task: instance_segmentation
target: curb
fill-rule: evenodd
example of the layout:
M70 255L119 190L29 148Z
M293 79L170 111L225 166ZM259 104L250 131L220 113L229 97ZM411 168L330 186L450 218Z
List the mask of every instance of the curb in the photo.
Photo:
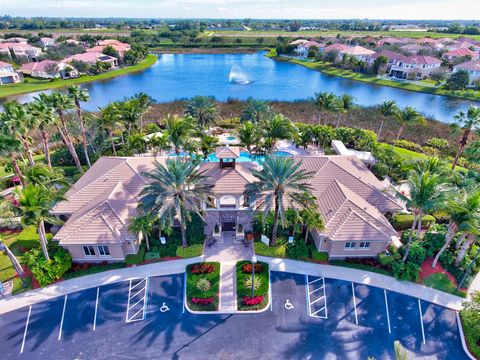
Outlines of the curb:
M458 328L460 335L461 340L463 349L469 358L473 360L477 360L477 358L471 354L466 343L465 337L464 335L463 326L461 320L461 318L459 312L457 312L456 315L457 322Z

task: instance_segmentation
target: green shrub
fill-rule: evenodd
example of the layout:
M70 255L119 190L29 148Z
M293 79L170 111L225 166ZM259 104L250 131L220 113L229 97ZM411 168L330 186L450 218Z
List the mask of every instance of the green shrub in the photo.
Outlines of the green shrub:
M323 262L327 262L329 258L328 253L329 252L319 252L315 246L315 245L312 244L308 246L310 252L310 256L313 260Z
M426 145L439 150L444 150L448 148L449 146L449 144L447 140L445 139L437 138L433 137L435 138L431 138L426 141Z
M190 258L198 256L201 256L203 252L203 245L201 244L194 244L184 248L181 246L177 247L176 252L176 256L178 256L184 258Z
M155 123L149 123L145 125L144 129L144 133L146 134L150 134L154 133L161 132L161 128Z
M411 262L417 265L421 265L425 260L426 256L426 250L423 246L421 242L417 241L412 241L411 245L410 243L410 248L407 260L409 262Z
M377 136L374 131L358 128L354 128L340 127L335 129L335 139L341 141L348 147L363 151L370 151L374 150L377 146Z
M371 169L375 176L377 176L379 179L384 180L388 174L389 170L389 169L388 165L379 162L374 165L373 165L372 169Z
M426 155L433 157L441 155L440 154L440 150L434 148L429 146L422 146L421 149L422 149L421 152Z
M394 277L400 280L416 282L418 280L419 276L420 267L414 263L410 262L404 263L401 261L395 261L392 265L392 270Z
M286 256L286 252L287 246L284 244L270 247L262 242L255 242L254 245L255 252L257 255L273 257L285 258Z
M402 255L400 253L398 248L394 245L391 245L388 247L388 251L392 254L394 259L396 260L400 260L402 257Z
M212 286L210 280L205 277L200 277L197 281L196 286L200 291L205 292L209 290Z
M385 266L390 265L395 261L394 257L392 255L388 255L385 253L379 253L378 255L378 259L379 263Z
M480 358L480 293L478 291L472 294L472 301L464 302L463 304L463 308L460 312L462 323L462 325L468 347L472 354L479 358Z
M158 259L160 258L160 254L157 250L157 252L148 251L150 252L145 252L144 261Z
M258 310L264 308L268 304L269 288L269 267L267 263L261 262L256 263L262 265L262 271L256 271L254 277L254 296L264 296L264 301L258 305L248 306L243 305L242 298L246 296L251 296L251 290L252 278L251 273L245 273L241 270L243 266L252 263L249 261L239 261L236 265L236 275L237 283L236 287L237 293L237 303L240 310Z
M440 273L436 273L429 276L421 282L426 286L449 293L459 296L464 297L467 295L464 292L456 291L456 286L450 281L449 277L445 274Z
M41 250L37 248L34 248L24 254L24 260L33 275L42 287L50 284L57 280L59 280L72 265L72 258L69 252L57 246L56 250L51 257L51 261L46 261Z
M391 222L392 226L398 231L410 229L414 220L414 216L411 214L397 214L392 217ZM435 223L435 218L430 215L423 215L422 218L422 228L428 228Z
M444 226L439 227L435 226L437 227L431 229L431 230L426 232L423 239L423 246L426 250L426 257L432 257L440 250L443 245L445 241L446 230Z
M309 257L309 251L304 241L300 240L296 240L292 244L288 244L286 250L286 254L288 258L301 260Z
M395 140L394 143L395 146L401 148L402 148L416 152L422 153L422 149L421 146L413 142L406 140Z
M138 254L130 254L125 257L125 260L126 264L131 265L136 264L140 264L144 261L145 255L145 248L143 244L140 247L138 252L136 253Z
M105 264L100 264L91 266L84 270L74 271L71 270L66 272L63 277L65 280L79 277L94 274L105 271L123 268L127 265L123 262L115 262L117 263Z

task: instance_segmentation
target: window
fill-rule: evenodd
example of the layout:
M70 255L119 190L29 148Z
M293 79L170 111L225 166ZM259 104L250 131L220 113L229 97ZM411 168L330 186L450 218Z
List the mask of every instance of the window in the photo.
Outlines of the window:
M95 256L95 254L94 247L92 246L83 246L83 249L85 256Z
M356 247L356 243L354 242L346 242L345 244L345 248L348 249L354 249Z
M110 256L110 254L108 246L98 246L98 251L100 256Z
M370 241L361 241L360 244L361 245L357 248L362 249L369 249L370 247Z

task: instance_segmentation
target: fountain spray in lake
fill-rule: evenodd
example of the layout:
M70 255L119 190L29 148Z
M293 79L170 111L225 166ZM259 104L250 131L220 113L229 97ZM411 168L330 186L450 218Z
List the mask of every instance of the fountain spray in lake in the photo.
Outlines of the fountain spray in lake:
M234 84L245 85L252 83L252 80L249 80L245 73L244 73L238 65L233 65L230 71L229 77L229 81Z

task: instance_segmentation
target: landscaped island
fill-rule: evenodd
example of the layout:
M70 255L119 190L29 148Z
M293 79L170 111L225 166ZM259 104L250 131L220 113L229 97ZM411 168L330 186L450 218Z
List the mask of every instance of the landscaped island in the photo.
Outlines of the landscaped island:
M186 298L189 309L196 311L217 311L219 306L220 267L220 263L216 262L205 262L188 265L186 271L187 275L186 292Z

